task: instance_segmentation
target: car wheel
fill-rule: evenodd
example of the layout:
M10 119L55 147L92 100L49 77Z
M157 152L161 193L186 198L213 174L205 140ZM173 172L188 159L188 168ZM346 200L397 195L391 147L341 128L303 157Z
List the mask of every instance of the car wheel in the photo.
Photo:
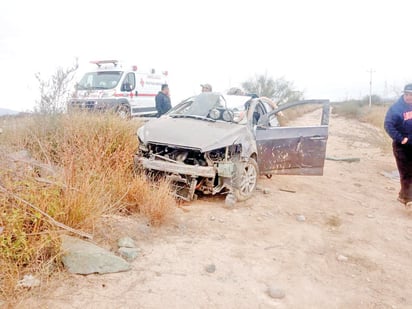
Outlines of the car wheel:
M121 105L117 110L117 115L122 119L126 119L130 118L130 109L129 107L125 105Z
M237 201L243 201L249 199L252 195L256 187L257 182L259 174L257 162L253 158L249 158L249 159L246 163L242 163L238 165L235 175L235 184L233 192L235 196Z

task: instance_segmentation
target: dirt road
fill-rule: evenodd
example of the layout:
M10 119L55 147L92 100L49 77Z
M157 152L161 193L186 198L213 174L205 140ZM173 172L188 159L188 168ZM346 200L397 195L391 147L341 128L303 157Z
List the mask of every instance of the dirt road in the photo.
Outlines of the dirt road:
M231 209L225 208L223 198L205 198L179 209L175 218L160 229L148 228L140 218L106 218L106 225L99 229L99 239L113 246L120 236L134 237L141 249L141 255L133 264L133 271L108 275L79 276L63 274L61 280L52 283L23 302L17 307L66 308L325 308L412 308L412 214L407 213L396 200L398 183L381 175L382 171L391 171L395 169L394 161L390 153L382 153L379 147L382 136L375 128L358 122L331 117L328 157L360 157L360 162L353 163L326 161L324 177L279 176L269 180L261 177L259 187L271 190L268 195L259 190L252 199ZM266 289L273 286L281 288L285 294L285 298L275 299L267 295ZM211 264L215 264L215 272L211 266L208 273L205 268ZM297 191L291 193L279 189Z

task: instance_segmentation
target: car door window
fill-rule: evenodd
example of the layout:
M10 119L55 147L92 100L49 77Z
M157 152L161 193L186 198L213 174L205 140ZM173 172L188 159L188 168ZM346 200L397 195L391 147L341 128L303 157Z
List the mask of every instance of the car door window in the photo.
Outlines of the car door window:
M122 85L122 91L131 91L135 89L136 83L135 74L131 72L126 75Z
M284 109L278 112L272 113L269 114L267 119L266 126L275 126L276 121L280 126L285 127L310 127L328 124L328 118L324 118L327 114L325 108L329 109L328 105L323 105L315 102L312 104L308 103L302 104L298 104ZM279 107L281 109L283 105Z
M259 124L264 115L266 115L266 110L262 103L261 102L257 102L257 104L249 110L249 118L251 121L252 126L255 126Z
M271 127L276 127L280 126L280 121L279 123L278 117L281 115L277 114L275 114L268 118L268 122L267 125ZM267 114L271 113L274 110L272 106L266 102L262 102L267 112Z

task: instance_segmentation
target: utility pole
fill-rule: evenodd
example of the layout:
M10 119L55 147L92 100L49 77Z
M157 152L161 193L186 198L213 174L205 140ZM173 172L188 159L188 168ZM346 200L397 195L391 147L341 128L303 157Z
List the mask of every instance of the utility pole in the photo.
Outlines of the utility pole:
M369 108L371 108L372 104L372 76L375 71L375 70L372 69L372 68L367 71L368 72L370 73L370 80L369 85L370 83L369 96Z

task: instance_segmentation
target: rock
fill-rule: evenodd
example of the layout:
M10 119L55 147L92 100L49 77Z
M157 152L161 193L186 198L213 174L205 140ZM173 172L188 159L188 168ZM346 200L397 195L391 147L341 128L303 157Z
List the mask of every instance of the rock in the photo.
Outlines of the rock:
M214 273L216 271L216 267L215 264L210 264L205 267L205 271L209 273Z
M273 286L269 287L267 292L269 296L275 299L281 299L285 297L285 292L280 288L276 286Z
M134 260L138 257L139 253L139 249L138 248L134 248L123 247L119 248L118 253L124 258L128 261L130 262Z
M216 218L214 216L210 216L210 221L215 221Z
M303 215L297 215L296 218L297 221L300 222L305 222L306 220L305 216Z
M262 218L261 217L257 217L257 221L260 221L258 222L262 221Z
M225 199L225 205L228 207L234 207L236 203L236 197L232 194L228 194Z
M19 287L30 288L40 286L40 280L36 278L32 275L24 275L23 279L22 279L17 282L17 286Z
M346 256L342 255L338 255L337 258L337 260L341 262L345 262L349 260L348 259Z
M263 194L270 194L271 193L270 189L264 188L263 190Z
M226 222L222 219L217 220L221 223L222 223Z
M62 242L61 247L62 252L63 250L62 261L65 267L70 273L83 274L88 274L97 273L101 274L118 272L130 270L130 264L120 257L105 249L99 247L91 243L72 237L66 235L62 235L61 238Z
M118 247L132 248L136 248L136 247L135 243L133 239L129 237L123 237L118 240Z
M368 214L367 217L371 219L375 218L374 215L370 214Z

